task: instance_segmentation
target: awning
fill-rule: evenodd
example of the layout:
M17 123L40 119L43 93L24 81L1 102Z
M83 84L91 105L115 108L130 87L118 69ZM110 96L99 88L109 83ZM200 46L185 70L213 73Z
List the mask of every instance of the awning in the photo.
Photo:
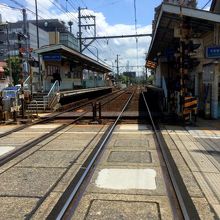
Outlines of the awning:
M174 28L180 25L180 6L166 3L162 3L160 7L155 25L155 28L153 34L152 40L150 45L147 59L153 61L155 57L156 57L158 53L163 54L168 47L172 49L179 39L174 37ZM200 38L204 34L213 30L214 30L214 24L220 23L220 14L215 14L211 12L197 9L182 7L182 12L183 18L187 20L190 24L191 28L192 28L193 38Z
M53 54L60 54L62 57L82 66L82 67L87 69L104 73L111 72L111 68L110 68L95 60L77 51L67 47L61 44L57 44L59 45L55 45L45 46L40 48L36 50L35 51L35 52L42 55Z

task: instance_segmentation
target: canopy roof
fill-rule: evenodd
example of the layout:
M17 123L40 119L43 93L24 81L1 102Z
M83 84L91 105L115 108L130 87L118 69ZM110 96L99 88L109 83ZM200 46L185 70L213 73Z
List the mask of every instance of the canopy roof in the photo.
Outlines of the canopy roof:
M58 52L62 57L63 58L68 60L71 62L83 67L84 68L89 70L96 71L104 73L111 72L111 69L107 66L106 66L99 62L77 51L65 46L61 44L57 44L59 45L55 45L45 46L40 48L34 51L39 54L44 55L55 53L57 54Z
M162 3L158 9L159 9L154 31L151 43L149 50L147 60L154 60L158 53L163 53L166 48L173 48L175 41L179 40L174 38L174 28L180 26L180 16L181 10L180 6L164 3ZM220 23L220 15L207 11L190 8L182 7L182 14L183 18L187 20L190 24L192 29L192 33L194 38L199 38L204 34L213 30L214 30L214 23Z

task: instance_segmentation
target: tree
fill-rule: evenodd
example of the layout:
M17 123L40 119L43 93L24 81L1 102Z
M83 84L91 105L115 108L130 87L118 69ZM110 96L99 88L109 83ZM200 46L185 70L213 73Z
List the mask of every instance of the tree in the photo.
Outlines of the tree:
M12 76L13 85L15 85L19 83L19 76L22 70L20 62L20 58L17 56L15 57L11 57L7 59L6 62L7 66L5 67L4 68L4 72L5 76L9 76L10 75L9 66L9 59L10 59L11 70Z
M153 75L151 75L147 77L147 83L149 84L153 84L154 79L155 81L155 76Z

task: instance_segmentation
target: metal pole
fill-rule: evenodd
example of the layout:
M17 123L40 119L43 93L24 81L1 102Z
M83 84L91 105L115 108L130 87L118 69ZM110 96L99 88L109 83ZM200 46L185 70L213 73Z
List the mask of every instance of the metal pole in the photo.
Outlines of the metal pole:
M36 24L37 38L37 47L38 49L40 45L39 40L39 31L38 16L38 11L37 0L35 0L35 8L36 20ZM40 91L42 87L42 82L40 68L40 56L38 53L38 66L39 64L38 70L38 74L40 78Z
M119 75L119 64L118 66L119 59L119 55L117 53L116 65L117 63L117 75Z
M12 79L12 73L11 64L10 49L9 33L8 27L9 25L8 21L6 26L7 34L7 44L8 56L8 60L9 74L9 85L11 85L13 80Z
M37 38L37 48L39 48L39 33L38 20L38 13L37 0L35 0L35 8L36 20L36 24Z
M79 41L80 53L82 53L82 39L81 24L81 9L82 8L78 7L78 14L79 24L78 25L79 29L79 33L78 38L79 36Z
M178 114L181 115L183 114L183 110L182 107L184 94L183 81L183 43L184 45L183 38L183 21L182 6L182 2L180 5L180 40L179 44L180 48L180 66L179 71L180 77L179 81L180 79L180 97L179 95L180 100L178 104L179 106L179 110Z
M26 65L24 69L25 72L26 70L28 74L29 71L29 67L28 64L29 52L28 41L29 35L28 37L27 27L28 29L27 24L27 18L26 9L22 9L24 10L23 13L23 33L25 41L25 59Z

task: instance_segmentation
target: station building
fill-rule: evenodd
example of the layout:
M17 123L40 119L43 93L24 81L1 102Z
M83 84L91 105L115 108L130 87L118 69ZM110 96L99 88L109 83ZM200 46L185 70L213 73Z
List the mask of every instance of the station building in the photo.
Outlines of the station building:
M28 20L26 26L26 32L24 28L24 22L20 21L12 23L6 23L0 22L0 36L1 40L0 49L0 61L3 61L10 57L19 56L22 60L23 64L23 81L24 87L31 91L33 99L30 105L34 105L38 110L40 107L44 110L52 107L51 101L55 105L60 100L61 92L63 96L68 93L68 96L71 97L71 91L79 89L99 88L96 91L104 90L111 82L108 78L108 73L112 71L109 67L79 52L79 44L78 40L71 31L71 22L68 22L69 27L63 22L56 19L45 19L43 20L38 20L38 30L39 36L37 36L37 28L35 20ZM59 75L60 81L54 78L55 73ZM4 86L9 83L8 79L4 79ZM32 102L36 102L36 98L38 101L38 106ZM22 38L17 37L21 34ZM24 31L27 34L24 36ZM39 49L38 46L38 40L39 42Z
M179 5L178 1L172 2L168 1L164 1L160 6L155 9L155 18L153 22L153 35L146 62L146 67L149 67L148 63L153 64L153 71L155 79L154 84L158 87L163 88L165 96L167 111L181 114L181 109L184 97L195 97L198 101L198 111L202 116L214 118L215 119L220 118L220 26L219 1L213 1L210 11L196 9L194 5Z
M61 79L60 86L59 90L70 90L86 88L101 87L107 86L107 74L111 71L108 67L89 57L77 51L62 44L53 45L42 47L35 51L41 56L42 70L42 79L43 91L45 92L49 91L51 87L54 82L53 75L56 71L59 73Z
M107 67L83 54L79 53L79 44L78 40L71 31L71 27L67 27L64 22L60 21L57 19L43 19L38 21L39 45L40 50L35 50L38 48L37 41L37 29L35 20L27 20L27 29L28 39L24 39L19 43L24 50L24 56L23 60L25 63L26 49L29 48L28 55L30 59L38 60L38 53L41 57L40 70L36 66L32 68L32 77L33 91L37 92L40 91L46 91L50 90L53 73L57 70L61 76L62 82L59 90L67 90L79 88L87 88L104 86L105 84L106 73L111 71ZM23 33L24 24L22 20L14 23L0 23L0 36L1 40L0 49L0 61L3 61L10 57L19 55L18 40L18 33ZM26 68L23 68L24 72L24 81L30 74L30 69Z

